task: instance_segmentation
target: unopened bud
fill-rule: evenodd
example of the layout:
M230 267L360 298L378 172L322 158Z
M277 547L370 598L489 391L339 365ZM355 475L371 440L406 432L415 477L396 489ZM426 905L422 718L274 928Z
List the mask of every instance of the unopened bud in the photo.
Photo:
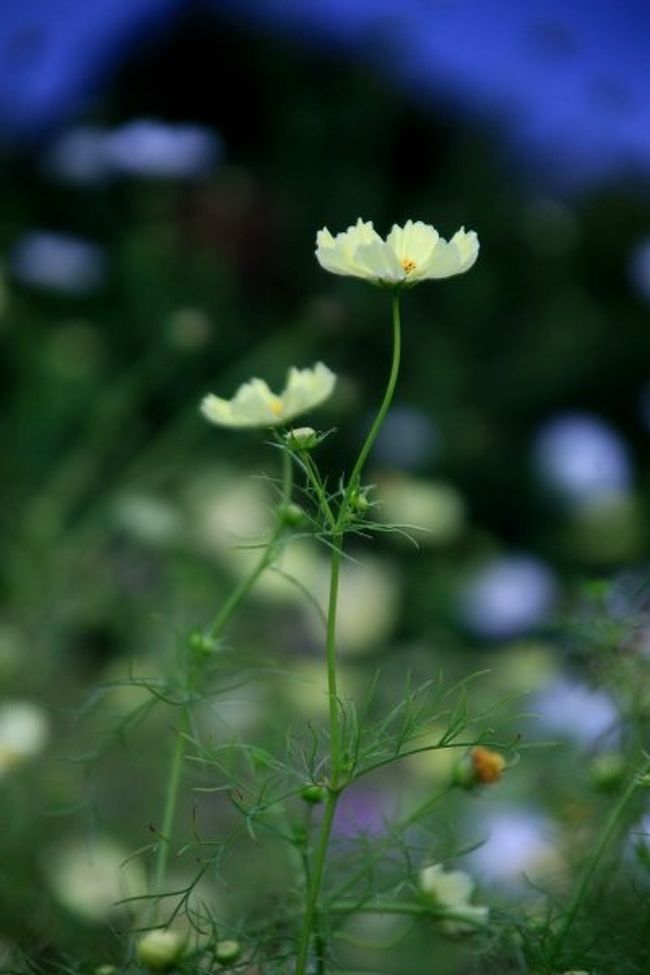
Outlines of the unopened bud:
M455 784L462 788L470 789L476 786L493 784L500 779L506 766L505 758L498 752L482 746L476 746L457 764L454 770L453 780Z
M214 950L215 958L221 965L228 966L238 959L241 953L241 945L235 940L224 940L217 942Z
M297 504L290 502L281 505L278 509L278 516L281 522L286 525L292 527L296 527L304 522L306 515L304 509Z
M316 431L310 427L302 427L289 430L285 436L285 441L288 447L294 450L301 451L308 451L314 448L319 442L319 437Z
M185 940L177 933L168 929L156 929L148 932L139 939L136 946L136 957L141 964L148 969L155 972L164 972L174 967L181 957L185 947Z
M188 641L190 648L198 654L207 656L216 652L218 645L214 639L208 635L199 631L193 631L190 635Z
M600 754L592 762L589 770L591 781L596 790L606 793L610 793L616 790L624 778L626 770L626 764L623 756L614 752Z
M301 793L301 797L306 803L314 805L322 802L325 800L327 793L325 787L314 784L309 784L302 789Z
M353 492L349 502L351 510L357 514L363 516L367 513L371 506L371 503L368 498L366 490L362 489L358 489Z

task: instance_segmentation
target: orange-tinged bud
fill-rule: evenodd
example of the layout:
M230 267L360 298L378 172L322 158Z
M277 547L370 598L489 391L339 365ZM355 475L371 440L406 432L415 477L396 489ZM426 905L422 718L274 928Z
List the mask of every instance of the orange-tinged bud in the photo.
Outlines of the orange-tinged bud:
M501 777L506 765L505 759L500 753L482 746L478 746L473 748L470 754L471 760L476 782L483 784L492 784L498 781Z

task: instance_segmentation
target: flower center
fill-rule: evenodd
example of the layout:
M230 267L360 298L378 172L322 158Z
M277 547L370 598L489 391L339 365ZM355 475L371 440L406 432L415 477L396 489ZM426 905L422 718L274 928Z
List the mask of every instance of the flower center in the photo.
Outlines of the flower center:
M283 411L284 407L283 401L280 397L272 396L269 405L270 409L274 416L280 417Z
M411 273L417 266L416 262L410 258L405 258L400 261L402 267L404 271L407 275Z

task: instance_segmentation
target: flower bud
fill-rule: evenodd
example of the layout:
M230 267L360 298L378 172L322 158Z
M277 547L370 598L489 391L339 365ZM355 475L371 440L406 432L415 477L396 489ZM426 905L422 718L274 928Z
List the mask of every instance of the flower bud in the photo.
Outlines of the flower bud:
M208 635L200 631L193 631L188 638L189 647L199 655L209 656L215 652L218 646L216 641Z
M354 490L351 495L349 501L350 509L358 515L362 517L367 513L371 506L371 503L368 498L367 489L360 488Z
M111 964L102 964L94 969L93 975L117 975L117 969L115 965Z
M241 953L241 945L235 940L224 940L216 942L215 949L215 958L222 966L228 966L238 959Z
M464 756L456 766L453 775L453 782L461 788L470 789L476 786L493 784L501 778L506 765L504 757L498 752L482 746L478 746L470 750L468 755Z
M600 754L592 761L589 771L591 781L594 788L602 793L610 793L616 791L625 776L626 766L623 756L614 752Z
M327 793L325 787L314 784L309 784L304 787L301 792L301 797L306 803L314 805L321 803L325 800Z
M285 436L285 441L288 447L297 451L308 451L314 448L318 444L319 440L318 435L314 429L310 427L300 427L288 431Z
M139 939L136 946L136 958L148 970L156 972L164 972L174 967L181 957L185 947L185 941L177 932L167 929L156 929L148 932Z
M306 517L304 509L300 505L290 502L281 505L278 509L278 519L284 524L290 527L296 527L303 523Z

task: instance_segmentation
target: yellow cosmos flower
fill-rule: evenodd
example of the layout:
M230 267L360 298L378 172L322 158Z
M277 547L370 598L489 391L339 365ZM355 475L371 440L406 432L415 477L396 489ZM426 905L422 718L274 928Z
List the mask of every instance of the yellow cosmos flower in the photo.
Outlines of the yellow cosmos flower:
M242 385L231 400L226 400L211 394L207 395L201 403L201 412L209 421L218 425L232 428L263 427L280 425L317 406L330 396L336 381L335 375L322 363L318 363L311 369L290 368L285 389L278 396L272 392L265 381L255 378Z
M409 286L425 280L446 278L469 270L478 258L479 245L476 233L462 228L448 241L441 237L433 226L419 222L407 221L404 227L394 225L385 241L374 229L372 222L365 222L359 219L355 225L334 237L326 227L317 233L316 257L322 267L332 273L364 279L376 284Z

